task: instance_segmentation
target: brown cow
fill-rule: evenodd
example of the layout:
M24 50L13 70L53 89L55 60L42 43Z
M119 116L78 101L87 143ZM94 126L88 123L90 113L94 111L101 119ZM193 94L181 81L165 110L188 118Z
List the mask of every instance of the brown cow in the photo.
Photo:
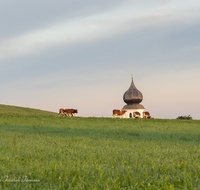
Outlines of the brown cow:
M65 114L66 115L72 117L70 116L74 117L72 116L76 115L76 113L78 113L77 109L66 109L64 110Z
M115 116L119 116L123 118L123 115L128 111L122 110L113 110L113 116L115 119Z
M134 117L137 118L141 118L141 117L140 113L136 111L135 113L134 111Z
M63 115L67 116L71 116L69 117L76 115L74 114L78 113L77 109L67 109L61 108L59 111L59 115L65 116Z
M151 118L150 113L146 111L147 112L143 112L143 118Z

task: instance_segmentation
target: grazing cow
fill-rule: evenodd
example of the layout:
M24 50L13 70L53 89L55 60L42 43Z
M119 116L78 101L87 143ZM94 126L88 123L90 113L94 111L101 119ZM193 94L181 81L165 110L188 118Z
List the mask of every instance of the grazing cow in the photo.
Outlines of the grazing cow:
M59 111L59 115L65 116L63 115L68 116L72 117L71 116L73 117L76 113L78 113L77 109L67 109L61 108Z
M141 117L140 113L136 111L135 113L134 111L134 117L137 118L141 118Z
M123 115L128 111L122 110L113 110L113 116L115 119L115 116L119 116L123 118Z
M147 112L143 112L143 118L151 118L150 113L146 111Z

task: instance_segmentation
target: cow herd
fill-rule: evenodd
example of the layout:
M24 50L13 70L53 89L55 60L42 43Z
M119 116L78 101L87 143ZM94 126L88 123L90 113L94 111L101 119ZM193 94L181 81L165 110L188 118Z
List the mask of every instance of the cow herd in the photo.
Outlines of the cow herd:
M78 113L78 110L76 109L68 109L63 108L59 109L59 115L72 117ZM113 117L115 118L117 116L123 117L124 115L127 111L123 110L118 110L114 109L113 112ZM133 118L141 118L141 114L139 112L135 111L133 114ZM147 112L143 112L143 118L151 118L150 113L146 111Z
M123 118L124 114L128 111L122 110L113 110L113 117L116 118L114 117L119 116ZM133 118L141 118L141 116L140 112L135 111L133 114ZM143 112L143 118L151 118L150 113L146 111L147 112ZM132 115L131 116L132 118Z

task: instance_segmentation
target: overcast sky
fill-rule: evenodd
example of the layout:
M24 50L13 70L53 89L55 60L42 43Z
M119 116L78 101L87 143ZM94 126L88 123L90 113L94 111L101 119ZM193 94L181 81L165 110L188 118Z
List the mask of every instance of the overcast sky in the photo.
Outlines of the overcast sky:
M200 119L200 0L100 0L36 0L32 1L22 0L0 1L0 85L1 89L0 104L14 105L58 112L59 108L73 108L78 109L78 116L97 116L112 117L112 109L121 109L125 104L123 100L123 94L130 87L132 74L136 86L142 93L144 98L141 103L154 118L175 118L181 115L190 115L195 119Z

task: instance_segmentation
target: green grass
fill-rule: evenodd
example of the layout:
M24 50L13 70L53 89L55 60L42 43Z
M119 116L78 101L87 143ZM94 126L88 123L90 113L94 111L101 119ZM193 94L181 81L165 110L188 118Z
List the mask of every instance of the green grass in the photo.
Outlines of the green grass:
M71 118L39 115L22 115L0 114L0 164L0 189L94 189L178 189L200 189L200 121L196 120L189 121L181 120L141 119L83 118L75 117ZM22 181L23 176L27 176L29 180L40 180L40 182L6 182L4 176L9 176L8 179L18 179Z
M42 116L55 116L55 113L53 112L45 111L37 109L28 108L22 107L13 106L5 105L0 104L0 116L1 114L12 115L25 115Z

